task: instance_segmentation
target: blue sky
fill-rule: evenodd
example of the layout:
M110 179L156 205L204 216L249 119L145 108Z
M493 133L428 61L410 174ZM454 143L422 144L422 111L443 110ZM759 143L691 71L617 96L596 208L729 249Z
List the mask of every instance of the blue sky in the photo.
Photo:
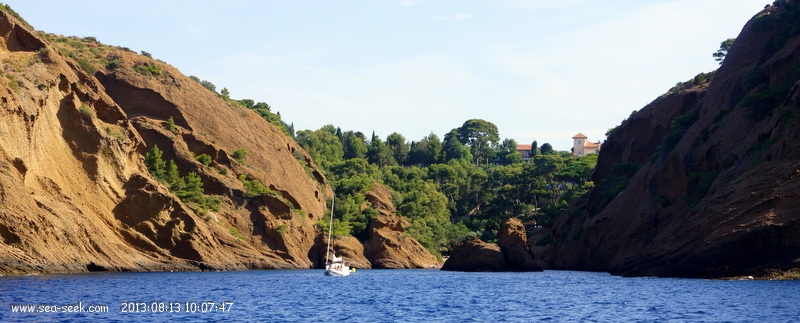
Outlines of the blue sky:
M581 131L594 141L604 139L605 132L676 84L719 67L711 55L723 40L737 36L744 24L771 0L663 0L649 1L551 0L439 1L415 0L307 1L204 1L148 0L126 1L98 0L48 1L14 0L5 2L38 30L69 36L93 36L103 43L147 52L184 72L229 89L233 98L267 102L298 130L315 129L330 124L369 135L373 132L383 138L395 131L416 142L433 131L440 137L473 117L496 123L501 137L515 139L519 143L549 143L558 150L568 150L572 144L571 136Z

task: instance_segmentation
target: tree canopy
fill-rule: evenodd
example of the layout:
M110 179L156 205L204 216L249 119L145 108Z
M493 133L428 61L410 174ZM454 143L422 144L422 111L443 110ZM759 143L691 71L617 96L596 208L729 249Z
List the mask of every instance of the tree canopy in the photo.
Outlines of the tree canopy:
M720 43L720 49L718 50L714 53L712 55L715 59L715 61L718 61L720 65L722 64L728 52L732 46L735 41L735 38L730 38Z
M442 141L434 133L411 143L399 133L392 133L384 139L373 133L368 139L361 132L343 131L329 124L315 131L305 130L297 132L297 142L308 151L325 173L335 191L337 220L334 221L334 234L367 238L369 222L377 217L378 212L365 203L365 196L376 182L390 188L397 213L409 221L407 232L435 254L447 253L451 247L467 237L477 236L487 240L494 240L500 225L506 218L514 217L550 226L558 214L565 212L570 202L586 193L594 185L590 180L597 156L573 157L567 152L554 151L551 145L533 143L531 158L526 161L522 159L515 140L505 138L501 143L496 125L483 120L472 119L446 134Z
M457 131L457 137L461 143L469 146L472 155L476 164L489 164L491 160L494 156L493 152L493 148L497 146L499 139L499 133L497 127L493 123L480 119L469 119Z

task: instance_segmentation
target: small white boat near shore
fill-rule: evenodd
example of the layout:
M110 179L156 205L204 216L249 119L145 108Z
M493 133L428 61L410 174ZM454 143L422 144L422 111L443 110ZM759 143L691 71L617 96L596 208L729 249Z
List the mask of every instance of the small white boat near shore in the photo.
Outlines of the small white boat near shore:
M329 259L329 255L331 255L332 227L334 212L334 203L335 195L332 199L330 220L328 234L328 240L326 252L326 262L324 274L327 276L346 276L350 275L351 271L350 267L344 262L343 258L335 256L335 250L332 255L333 257Z
M331 263L326 265L325 271L325 275L330 276L348 276L351 272L350 267L345 263L341 257L336 257L334 253Z

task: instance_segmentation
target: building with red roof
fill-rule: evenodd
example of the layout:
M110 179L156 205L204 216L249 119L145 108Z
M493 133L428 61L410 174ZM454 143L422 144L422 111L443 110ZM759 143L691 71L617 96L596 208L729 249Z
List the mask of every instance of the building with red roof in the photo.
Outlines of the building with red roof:
M573 141L574 141L572 155L578 157L585 156L591 154L596 154L600 149L601 145L600 141L595 143L588 140L588 137L581 133L579 133L572 137Z

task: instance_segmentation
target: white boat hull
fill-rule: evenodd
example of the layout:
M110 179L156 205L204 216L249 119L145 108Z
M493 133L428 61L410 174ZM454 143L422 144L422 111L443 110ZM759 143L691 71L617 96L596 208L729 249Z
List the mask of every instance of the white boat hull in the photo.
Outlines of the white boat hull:
M326 266L325 273L326 276L348 276L351 272L349 266L348 266L343 263L335 263Z
M328 269L330 270L325 270L325 275L328 276L348 276L350 273L350 271L332 270Z

